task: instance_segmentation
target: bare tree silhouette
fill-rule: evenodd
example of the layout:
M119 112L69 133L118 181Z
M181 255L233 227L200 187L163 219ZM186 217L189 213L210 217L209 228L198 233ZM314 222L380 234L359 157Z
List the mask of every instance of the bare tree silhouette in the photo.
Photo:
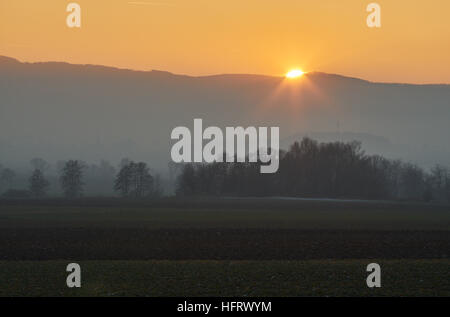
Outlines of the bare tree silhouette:
M61 172L60 180L63 191L66 198L73 198L80 197L82 194L84 184L82 180L83 174L84 164L77 160L68 160L64 165Z

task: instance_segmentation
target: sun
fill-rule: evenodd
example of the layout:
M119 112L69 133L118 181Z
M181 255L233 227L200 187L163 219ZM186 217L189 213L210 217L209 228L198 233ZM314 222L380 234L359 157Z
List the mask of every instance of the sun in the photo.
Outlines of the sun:
M292 69L294 70L290 70L286 75L286 77L292 79L300 77L305 73L302 70L298 69Z

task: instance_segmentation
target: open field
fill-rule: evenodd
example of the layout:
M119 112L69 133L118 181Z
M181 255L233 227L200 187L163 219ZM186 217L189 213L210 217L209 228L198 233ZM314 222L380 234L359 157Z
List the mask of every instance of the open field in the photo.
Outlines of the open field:
M450 296L449 276L450 272L450 207L437 205L376 202L302 201L268 199L252 199L164 200L152 202L130 202L113 199L85 199L71 202L60 200L26 201L0 201L0 295L7 296L37 295L104 296L328 296L340 295ZM82 288L78 290L69 289L65 286L66 266L70 261L82 264ZM382 265L382 289L373 290L365 285L366 267L371 261Z
M0 228L112 228L183 229L232 228L326 230L439 230L450 231L450 206L415 203L327 201L302 201L278 199L197 199L181 200L169 199L154 201L127 201L119 199L95 198L70 201L61 199L32 201L0 200Z
M0 260L47 260L60 259L81 260L148 260L152 259L189 260L281 260L366 258L405 259L432 258L448 258L450 247L450 232L440 231L328 231L318 230L314 231L269 229L228 229L224 228L208 229L129 229L112 228L104 229L62 228L48 229L0 229Z
M366 260L354 260L269 261L92 261L80 262L82 269L82 287L78 289L70 289L65 286L66 273L65 268L68 262L64 261L0 261L0 296L225 296L383 296L450 296L450 281L448 277L450 260L384 260L380 259ZM366 276L365 267L372 262L378 262L382 268L382 287L377 289L369 289L365 283Z

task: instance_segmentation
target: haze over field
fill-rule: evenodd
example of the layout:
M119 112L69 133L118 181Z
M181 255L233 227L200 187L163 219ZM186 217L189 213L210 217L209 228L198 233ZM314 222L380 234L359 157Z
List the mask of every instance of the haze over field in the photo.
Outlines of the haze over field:
M167 166L172 144L170 133L175 126L193 127L193 118L202 118L205 126L279 126L282 146L286 147L304 134L323 141L344 140L360 140L369 153L381 154L391 158L403 158L427 167L437 163L450 165L450 145L447 139L450 134L450 85L419 85L378 83L326 73L311 72L296 80L289 80L283 77L237 74L197 77L183 76L161 71L135 71L99 66L58 63L22 63L9 57L0 57L0 143L1 163L13 166L26 165L32 157L42 157L52 162L72 158L95 161L105 158L115 163L124 157L147 161L154 169Z

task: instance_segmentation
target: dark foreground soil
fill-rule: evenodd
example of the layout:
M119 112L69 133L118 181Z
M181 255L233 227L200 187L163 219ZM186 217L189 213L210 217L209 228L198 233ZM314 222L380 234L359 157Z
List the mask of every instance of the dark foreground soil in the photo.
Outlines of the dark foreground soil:
M392 259L448 258L450 251L450 231L384 231L316 230L276 229L182 229L88 228L57 228L21 229L3 228L0 232L0 260L46 260L65 259L88 260L147 260L154 259L181 260L202 259L217 260L277 260L381 258Z

